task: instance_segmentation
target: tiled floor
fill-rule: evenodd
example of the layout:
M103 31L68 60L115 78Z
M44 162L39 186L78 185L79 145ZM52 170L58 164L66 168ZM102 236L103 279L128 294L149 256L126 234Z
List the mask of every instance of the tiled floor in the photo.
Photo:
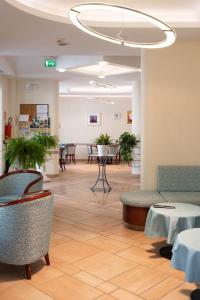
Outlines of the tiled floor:
M181 300L190 299L190 292L197 287L192 284L184 283L184 273L170 268L170 262L158 256L158 247L163 244L163 239L149 239L141 232L128 229L122 224L122 212L119 197L123 191L138 189L139 185L139 179L131 175L129 166L111 165L107 168L109 182L113 188L109 194L105 194L101 191L91 192L89 188L94 183L97 173L97 165L79 164L67 166L66 171L46 185L45 188L53 189L56 195L50 254L51 266L45 266L42 260L33 265L33 276L31 282L25 279L24 268L0 264L0 300L91 300L95 299L102 300L139 300L143 299L152 300Z

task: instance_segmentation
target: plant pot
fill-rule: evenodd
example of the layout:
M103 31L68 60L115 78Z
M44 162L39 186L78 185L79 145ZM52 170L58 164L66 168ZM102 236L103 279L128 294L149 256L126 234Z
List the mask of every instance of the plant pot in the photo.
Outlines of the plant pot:
M98 156L107 156L109 152L109 146L107 145L97 145Z

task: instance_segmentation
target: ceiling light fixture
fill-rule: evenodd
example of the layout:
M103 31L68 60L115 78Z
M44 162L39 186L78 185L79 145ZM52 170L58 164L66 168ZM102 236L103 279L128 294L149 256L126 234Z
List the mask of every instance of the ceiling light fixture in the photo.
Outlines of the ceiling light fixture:
M76 5L71 8L69 12L69 18L73 24L81 30L88 34L100 39L117 44L123 46L138 48L150 48L148 49L163 48L172 45L176 39L176 34L174 30L168 25L164 22L154 17L140 11L130 8L122 6L106 4L98 3L86 3L84 4ZM134 17L142 17L143 20L149 22L154 25L162 31L165 35L165 39L154 43L138 43L125 40L119 36L115 37L108 36L96 31L84 24L80 20L80 13L88 11L93 11L96 10L104 10L104 11L120 13L122 14L127 12L131 12Z
M59 72L66 72L66 69L62 68L57 68L56 70Z
M89 84L92 86L102 88L107 88L112 89L117 87L111 84L106 83L104 82L91 80L90 82L89 80Z
M98 63L99 65L104 66L108 64L108 62L106 61L99 61Z

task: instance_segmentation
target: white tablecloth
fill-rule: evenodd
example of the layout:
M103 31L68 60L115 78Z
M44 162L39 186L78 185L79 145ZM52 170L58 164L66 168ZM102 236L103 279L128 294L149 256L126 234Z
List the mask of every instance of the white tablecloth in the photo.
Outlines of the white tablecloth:
M173 244L175 240L177 235L184 230L197 227L200 227L200 207L195 205L184 203L171 203L159 203L162 205L174 206L177 208L173 209L159 208L151 207L148 214L145 226L145 234L150 237L166 237L169 244Z
M178 235L172 250L173 255L172 258L171 263L174 268L181 270L185 272L185 277L186 281L191 282L200 283L200 229L198 228L194 228L192 229L186 230L182 232Z

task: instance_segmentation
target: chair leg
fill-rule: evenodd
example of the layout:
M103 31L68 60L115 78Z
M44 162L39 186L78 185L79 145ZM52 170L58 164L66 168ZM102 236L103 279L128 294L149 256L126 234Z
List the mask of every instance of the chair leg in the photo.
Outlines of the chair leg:
M30 264L26 264L26 275L28 280L31 280L31 268Z
M48 252L45 256L45 259L46 265L50 265L49 255Z

